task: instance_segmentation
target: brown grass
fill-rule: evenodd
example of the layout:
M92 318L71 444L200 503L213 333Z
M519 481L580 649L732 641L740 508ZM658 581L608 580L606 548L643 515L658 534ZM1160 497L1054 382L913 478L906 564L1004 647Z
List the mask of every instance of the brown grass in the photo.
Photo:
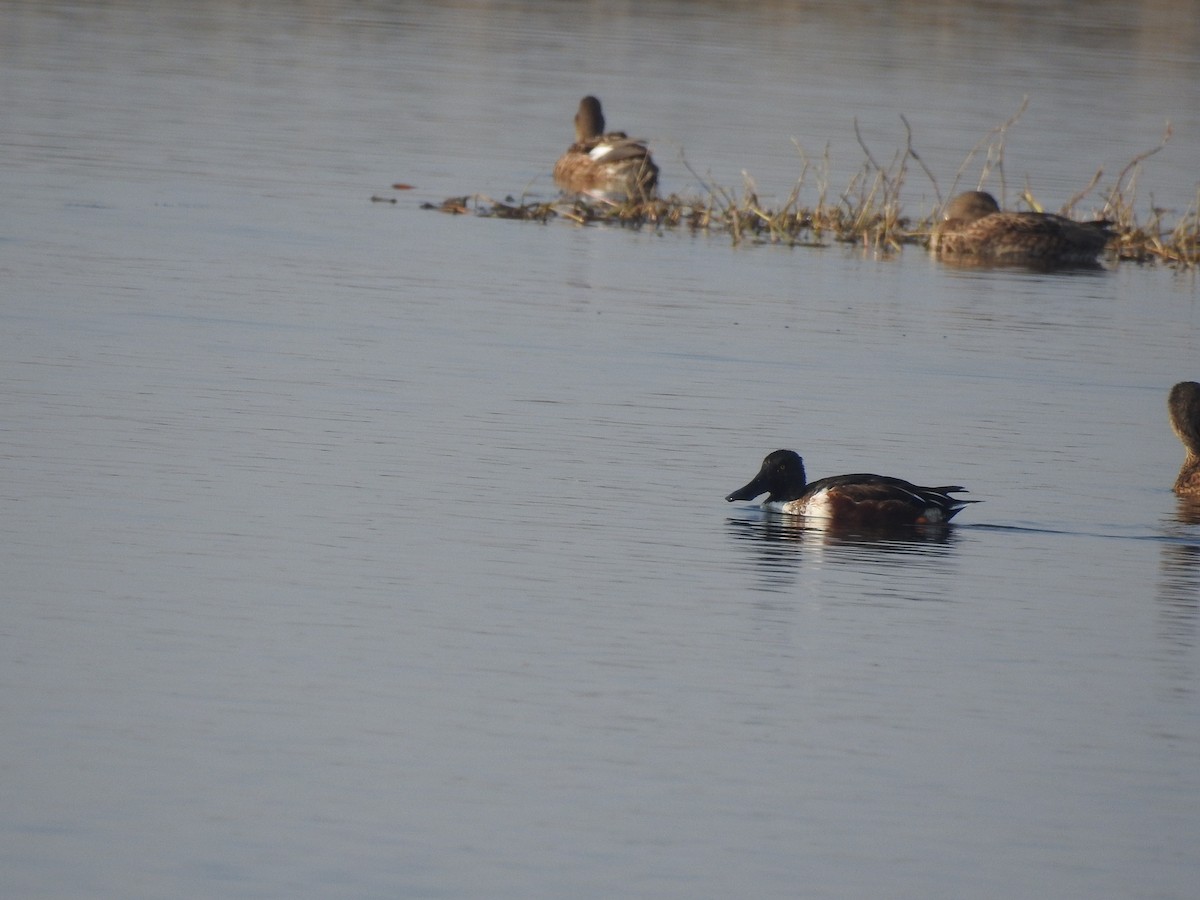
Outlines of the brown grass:
M740 195L696 173L684 158L683 164L700 183L703 191L689 198L676 195L643 201L609 202L591 199L529 201L507 198L501 202L479 195L447 198L443 203L422 206L444 212L543 223L559 218L580 226L605 225L638 229L671 230L728 235L735 245L745 242L824 248L832 243L855 244L887 256L911 245L927 246L937 209L915 219L904 214L901 196L912 163L920 167L933 186L940 206L958 191L963 175L976 156L985 154L977 186L983 187L994 174L1004 194L1004 139L1026 108L1027 99L1014 116L992 130L970 151L955 176L950 191L945 197L913 146L911 129L902 115L906 141L886 165L879 163L854 123L856 137L865 157L861 167L835 199L828 196L829 151L815 164L801 152L802 172L784 202L775 209L761 202L754 182L747 175ZM1143 263L1159 262L1178 268L1200 267L1200 184L1189 205L1170 222L1171 208L1151 203L1148 218L1140 220L1136 210L1137 188L1145 160L1164 148L1173 134L1169 123L1159 144L1131 160L1112 185L1100 194L1104 201L1097 215L1110 221L1117 235L1109 246L1110 259ZM1099 172L1065 205L1060 214L1071 216L1078 203L1098 189L1103 173ZM816 181L817 201L810 207L799 200L810 178ZM1028 209L1043 211L1028 183L1021 196Z

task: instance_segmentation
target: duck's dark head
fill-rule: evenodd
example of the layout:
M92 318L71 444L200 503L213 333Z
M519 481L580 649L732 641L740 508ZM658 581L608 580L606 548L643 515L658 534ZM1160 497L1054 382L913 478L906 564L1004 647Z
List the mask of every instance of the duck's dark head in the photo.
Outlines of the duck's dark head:
M605 122L600 102L596 97L588 95L582 99L574 119L577 141L582 143L588 140L602 136L605 128Z
M1171 389L1168 398L1168 408L1171 425L1176 434L1187 448L1190 454L1194 456L1200 455L1200 384L1193 382L1180 382Z
M764 493L768 493L767 502L785 502L802 496L806 483L806 475L802 458L799 454L791 450L781 449L772 452L765 457L759 472L749 483L727 496L726 501L751 500Z

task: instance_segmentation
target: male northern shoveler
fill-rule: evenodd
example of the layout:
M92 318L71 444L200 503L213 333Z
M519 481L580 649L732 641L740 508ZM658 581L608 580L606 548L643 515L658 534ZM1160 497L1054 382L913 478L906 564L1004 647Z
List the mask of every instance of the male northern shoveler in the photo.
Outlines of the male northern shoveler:
M605 123L599 100L591 95L582 99L575 117L576 141L556 163L553 172L555 183L568 192L595 195L620 195L635 200L649 199L655 194L658 172L644 141L630 138L623 132L604 133Z
M957 196L946 207L942 221L934 230L930 245L932 250L943 257L959 261L998 264L1008 263L1041 266L1095 266L1097 258L1113 235L1106 221L1080 222L1058 215L1034 212L1002 212L993 195L980 191L970 191Z
M1173 488L1174 492L1182 496L1200 497L1200 384L1193 382L1181 382L1172 387L1168 397L1168 409L1172 428L1185 447L1186 457Z
M750 500L764 493L768 494L762 508L773 511L829 519L842 524L877 525L926 524L949 522L969 502L949 496L951 492L965 491L961 486L922 487L897 478L868 474L854 474L829 477L808 483L802 458L795 451L780 449L767 455L759 472L751 482L726 497L727 501Z

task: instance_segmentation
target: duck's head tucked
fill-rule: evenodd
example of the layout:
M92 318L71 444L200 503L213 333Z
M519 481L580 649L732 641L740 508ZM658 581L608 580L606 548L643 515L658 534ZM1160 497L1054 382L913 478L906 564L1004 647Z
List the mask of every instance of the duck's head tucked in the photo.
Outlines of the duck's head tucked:
M943 222L954 223L959 227L969 224L1001 210L995 197L986 191L970 191L957 195L946 207L943 214Z
M1175 384L1168 395L1168 409L1172 428L1185 447L1186 457L1173 489L1179 495L1200 498L1200 384L1188 381Z
M1060 215L1029 211L1002 211L994 196L984 191L968 191L953 198L944 210L943 220L934 228L929 247L943 258L962 264L1014 264L1045 268L1068 266L1097 267L1096 259L1112 236L1107 221L1078 222Z
M769 495L763 505L782 503L799 498L804 494L807 483L805 469L802 457L793 450L780 449L772 452L766 456L758 473L748 484L728 495L725 499L730 502L754 499L765 492Z

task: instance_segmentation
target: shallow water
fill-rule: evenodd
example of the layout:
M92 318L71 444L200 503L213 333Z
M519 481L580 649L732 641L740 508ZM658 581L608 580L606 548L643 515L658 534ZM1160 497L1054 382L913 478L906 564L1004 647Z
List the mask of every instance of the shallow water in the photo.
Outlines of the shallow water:
M969 147L1031 97L1005 148L1009 201L1028 179L1050 208L1155 144L1167 118L1176 134L1142 172L1138 197L1181 210L1194 200L1200 76L1196 4L990 4L627 5L619 15L563 4L351 4L3 3L0 72L5 87L0 225L4 612L0 661L3 894L22 897L937 896L1188 897L1200 875L1193 838L1200 824L1199 511L1169 493L1183 451L1165 422L1166 389L1199 373L1196 279L1153 266L1054 274L945 268L911 248L887 261L849 248L731 247L725 238L488 221L420 211L420 202L462 193L551 195L549 171L583 92L602 97L612 125L651 139L669 190L698 189L683 163L739 189L744 169L766 195L785 196L800 173L795 139L814 158L830 143L834 190L860 165L853 117L880 158L903 144L902 112L944 193ZM927 483L963 483L976 500L948 531L865 537L808 529L723 500L777 446L803 451L812 476L876 470ZM932 206L936 191L912 171L904 197Z

